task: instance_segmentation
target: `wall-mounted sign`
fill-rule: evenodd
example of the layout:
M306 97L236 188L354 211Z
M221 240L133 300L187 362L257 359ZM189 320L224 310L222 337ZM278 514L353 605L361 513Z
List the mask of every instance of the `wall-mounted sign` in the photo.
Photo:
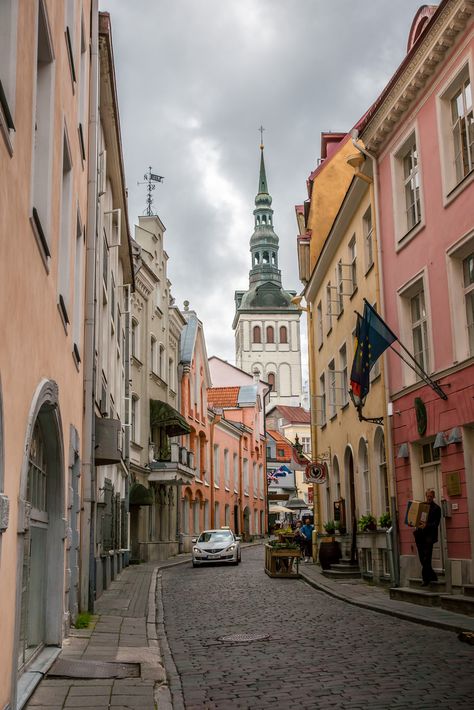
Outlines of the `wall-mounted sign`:
M326 462L318 462L314 463L308 463L305 470L305 483L311 483L322 484L326 482L328 475L328 468Z
M461 495L462 489L461 491L461 487L460 472L451 472L446 474L446 481L447 493L449 497L454 496Z
M417 397L414 401L418 432L420 436L424 436L427 428L427 414L425 405L422 399Z

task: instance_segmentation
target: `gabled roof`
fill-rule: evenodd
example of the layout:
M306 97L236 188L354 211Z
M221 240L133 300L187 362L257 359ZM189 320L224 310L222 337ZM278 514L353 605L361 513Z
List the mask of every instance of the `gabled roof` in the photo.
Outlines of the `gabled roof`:
M278 432L274 430L267 430L267 434L276 442L278 449L282 449L284 451L284 455L282 456L277 455L273 460L282 461L291 461L292 457L292 447L288 440Z
M275 409L280 413L282 418L293 424L310 424L311 420L310 412L299 406L292 406L276 405L267 413L267 417L270 416Z
M197 339L198 337L202 337L202 352L203 364L208 385L210 385L211 381L204 331L202 323L198 318L195 311L185 310L180 312L186 323L181 333L179 347L179 354L180 364L187 365L191 365L194 357Z

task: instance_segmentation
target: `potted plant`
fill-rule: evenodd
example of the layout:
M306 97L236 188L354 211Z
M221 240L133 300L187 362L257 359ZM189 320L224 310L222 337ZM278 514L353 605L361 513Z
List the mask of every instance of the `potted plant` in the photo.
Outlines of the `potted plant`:
M368 514L361 516L358 521L358 527L360 532L375 531L377 528L377 522L376 517L369 513Z
M382 528L388 529L391 525L392 524L391 517L389 512L384 512L379 518L379 526Z
M323 524L323 526L327 534L332 535L335 533L336 529L336 524L334 520L329 520Z

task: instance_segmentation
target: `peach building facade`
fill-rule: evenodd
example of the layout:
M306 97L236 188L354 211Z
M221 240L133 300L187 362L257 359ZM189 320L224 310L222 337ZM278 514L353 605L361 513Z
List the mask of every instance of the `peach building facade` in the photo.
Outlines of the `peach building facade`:
M83 437L83 395L85 232L87 221L87 163L91 20L91 0L80 3L6 0L0 4L0 80L4 91L0 105L0 275L0 323L5 334L0 347L0 605L2 610L0 664L0 708L22 707L32 683L31 662L45 663L58 652L78 605L78 563L79 511L72 501L77 494Z

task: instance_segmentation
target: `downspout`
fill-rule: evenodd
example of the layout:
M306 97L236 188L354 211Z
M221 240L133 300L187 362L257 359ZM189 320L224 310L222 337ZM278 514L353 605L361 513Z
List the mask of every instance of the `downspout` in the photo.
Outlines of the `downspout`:
M268 488L267 463L267 438L266 415L266 399L270 394L270 388L268 388L263 397L263 410L264 414L263 418L264 424L264 447L265 456L264 454L265 468L264 472L265 490L265 499L266 521L266 526L267 534L270 535L269 522L269 507Z
M94 457L95 453L95 384L96 380L95 361L95 301L97 222L98 199L97 188L99 97L98 12L98 0L92 0L91 9L91 32L89 98L89 121L88 168L86 250L85 309L84 328L84 411L82 449L82 484L81 549L80 562L81 566L80 609L94 612L95 584L95 502L96 486Z
M390 554L392 559L390 566L393 571L392 581L394 586L400 586L400 557L396 491L393 461L393 436L390 419L388 415L389 389L385 355L382 360L381 367L385 393L385 410L383 414L384 424L386 461L391 495L390 500L390 513L392 521L391 533L392 537ZM376 296L377 304L380 304L380 311L383 317L385 312L382 263L382 254L381 241L378 236L378 228L380 211L379 194L379 178L377 158L358 142L358 132L355 128L352 133L352 142L355 148L364 156L370 159L372 164L372 179L356 170L355 175L370 184L370 198L374 208L373 213L373 232L375 240L377 257L375 266L376 288Z
M211 506L210 515L210 527L214 529L215 523L215 513L214 509L215 497L215 488L214 483L215 479L214 460L214 432L216 424L220 422L222 418L222 414L215 414L213 420L210 425L210 475L210 508Z

